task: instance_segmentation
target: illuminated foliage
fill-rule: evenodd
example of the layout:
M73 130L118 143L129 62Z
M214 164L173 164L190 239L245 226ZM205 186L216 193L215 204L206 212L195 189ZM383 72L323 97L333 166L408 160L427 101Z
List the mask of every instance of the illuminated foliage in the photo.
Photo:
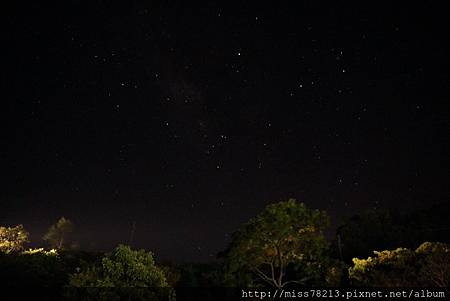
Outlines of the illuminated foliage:
M48 251L43 248L33 248L35 249L30 248L30 249L23 251L22 254L27 255L41 254L49 256L56 256L58 255L58 251L56 249L52 249L48 250Z
M404 248L399 248L395 250L375 251L376 256L365 259L353 258L354 267L349 268L349 277L357 284L365 286L395 287L408 286L432 286L447 287L449 283L450 271L450 250L449 245L441 243L435 243L425 242L414 251Z
M46 250L42 248L38 248L36 249L29 249L24 251L6 254L0 254L0 276L2 287L18 287L21 289L28 286L39 287L49 287L53 288L62 287L68 279L67 276L67 272L64 260L56 250Z
M250 285L262 280L267 284L280 288L290 283L300 284L315 277L320 269L322 254L327 245L323 232L328 223L328 219L325 213L321 211L307 209L303 204L292 199L267 206L265 210L240 228L234 235L227 257L228 272L230 276L237 278L237 285L245 284ZM289 277L287 270L291 270L291 274L297 277Z
M9 253L18 252L22 250L25 243L28 242L28 236L29 236L28 232L24 229L23 225L19 225L15 227L0 227L0 252Z
M63 217L61 217L56 224L51 226L48 230L46 234L44 235L43 240L48 241L52 248L60 249L64 248L69 236L73 231L74 226L71 221Z
M414 252L408 249L402 248L395 249L397 250L374 251L375 257L369 257L366 259L353 258L354 266L349 269L349 274L350 278L357 280L358 283L367 286L384 286L389 287L394 286L405 286L408 284L406 279L410 279L416 275Z

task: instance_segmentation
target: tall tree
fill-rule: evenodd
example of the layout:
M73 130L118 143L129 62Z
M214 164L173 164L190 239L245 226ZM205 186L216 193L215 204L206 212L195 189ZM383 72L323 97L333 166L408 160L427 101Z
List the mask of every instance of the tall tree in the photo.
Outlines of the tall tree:
M298 203L292 199L267 206L265 210L240 228L233 236L233 240L226 256L228 268L228 275L249 280L253 282L262 281L269 285L281 288L290 283L302 284L315 277L324 251L327 245L323 232L328 223L328 218L324 211L307 209L303 203ZM242 285L242 279L237 279L238 284ZM293 271L288 276L288 271Z
M8 253L17 252L22 250L25 243L29 241L28 238L29 234L24 228L22 224L14 227L0 227L0 252Z
M43 240L48 241L52 248L63 249L67 243L69 236L73 231L74 226L72 222L68 219L61 217L57 222L57 223L51 226L43 237Z

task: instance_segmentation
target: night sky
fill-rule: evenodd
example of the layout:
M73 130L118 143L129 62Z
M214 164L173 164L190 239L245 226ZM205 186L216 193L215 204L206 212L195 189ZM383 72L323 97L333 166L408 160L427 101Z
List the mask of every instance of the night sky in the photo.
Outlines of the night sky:
M62 215L76 223L76 237L83 249L108 251L120 242L128 243L133 220L136 226L133 247L153 250L158 258L177 260L209 260L226 247L231 233L270 203L293 197L310 207L327 210L332 218L332 229L346 217L373 208L417 209L448 200L449 19L441 8L428 1L416 6L374 2L358 6L345 2L258 5L205 2L201 5L150 1L88 1L83 5L61 0L56 6L46 6L40 2L11 4L2 8L3 25L1 67L1 138L0 161L3 178L0 193L0 225L23 224L31 234L32 244L41 245L44 231Z

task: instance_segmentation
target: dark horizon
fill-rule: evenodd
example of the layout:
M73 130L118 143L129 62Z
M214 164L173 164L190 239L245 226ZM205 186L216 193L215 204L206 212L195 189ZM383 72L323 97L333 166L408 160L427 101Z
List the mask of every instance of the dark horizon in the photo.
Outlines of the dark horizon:
M270 203L293 198L305 203L308 208L326 210L332 218L330 233L347 217L374 208L412 211L448 201L448 19L431 3L388 6L346 3L323 5L304 2L294 7L241 4L237 6L224 6L212 1L206 5L142 3L134 0L120 6L110 1L93 1L85 6L69 1L52 6L33 3L23 7L11 3L2 12L7 31L3 39L2 76L6 91L1 112L3 145L0 154L4 183L0 196L0 225L25 225L35 246L50 225L62 216L72 219L81 247L94 250L109 250L119 243L128 241L132 222L137 222L133 246L154 251L157 258L184 261L208 261L227 246L230 234Z

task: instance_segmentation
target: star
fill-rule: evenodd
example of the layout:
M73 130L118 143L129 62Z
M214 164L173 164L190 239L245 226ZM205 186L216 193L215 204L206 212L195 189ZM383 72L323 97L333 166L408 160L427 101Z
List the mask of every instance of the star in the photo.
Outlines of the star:
M427 11L414 11L413 4L392 13L346 4L326 6L338 16L345 12L345 22L299 16L297 11L289 6L227 9L215 1L204 5L193 3L158 5L141 4L116 12L119 7L103 7L103 1L93 6L102 14L85 13L81 19L71 17L72 8L38 9L34 14L11 11L10 34L4 37L9 50L4 69L6 73L2 121L7 147L2 147L3 170L7 175L7 205L0 205L0 212L11 210L4 223L29 224L38 229L46 229L56 213L69 215L80 224L80 238L89 227L92 242L105 251L124 236L114 231L102 231L105 226L124 230L126 241L131 219L140 224L132 246L154 251L159 260L204 261L229 246L222 237L261 212L267 204L292 197L305 202L312 209L326 210L332 221L372 209L375 199L380 199L380 210L392 205L409 210L444 198L445 131L443 122L446 105L438 101L446 81L438 69L447 58L437 38L446 34L445 29L435 25L435 35L428 35L412 22L416 14L425 20ZM43 20L52 19L52 13L58 16L51 31ZM309 7L304 7L303 16L314 14ZM328 229L332 235L337 224L332 223ZM424 96L436 100L425 103ZM377 26L381 18L386 26Z

